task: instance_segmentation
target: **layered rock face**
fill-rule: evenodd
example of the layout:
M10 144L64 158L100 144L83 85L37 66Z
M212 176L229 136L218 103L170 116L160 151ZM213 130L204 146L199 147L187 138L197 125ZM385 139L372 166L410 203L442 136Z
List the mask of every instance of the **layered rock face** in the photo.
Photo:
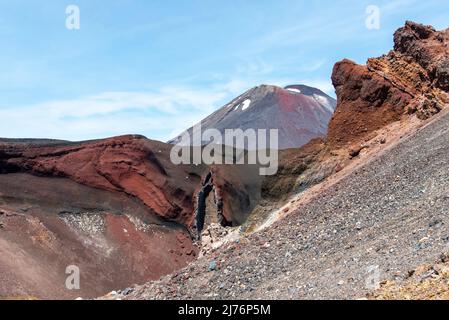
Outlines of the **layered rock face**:
M404 27L397 30L394 36L394 49L382 57L369 59L366 65L358 65L348 60L343 60L335 65L332 76L332 80L336 89L338 105L334 116L329 125L328 142L333 148L342 146L363 137L387 124L400 119L406 113L416 113L420 119L425 119L440 111L445 103L449 102L448 95L449 50L447 46L449 42L449 30L437 31L429 26L425 26L411 22L407 22Z
M79 143L59 142L48 143L35 141L0 141L0 167L1 173L27 172L35 175L67 178L86 186L109 191L118 191L137 198L157 216L179 222L184 225L189 225L193 222L191 214L193 210L193 194L200 181L204 167L172 164L169 157L170 146L138 136L124 136L109 139Z
M432 27L419 24L408 21L405 26L397 31L394 36L394 50L412 59L421 67L424 75L424 79L430 82L420 85L421 89L430 88L437 88L447 92L449 89L449 50L448 46L449 40L449 30L437 31Z

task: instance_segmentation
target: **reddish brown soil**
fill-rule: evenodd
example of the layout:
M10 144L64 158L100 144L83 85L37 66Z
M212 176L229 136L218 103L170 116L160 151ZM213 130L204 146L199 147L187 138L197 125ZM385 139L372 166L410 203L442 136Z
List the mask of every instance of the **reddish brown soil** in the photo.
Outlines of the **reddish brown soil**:
M163 221L152 214L142 203L123 194L95 189L78 184L64 178L37 177L19 173L0 175L0 297L21 297L30 296L42 299L88 297L93 297L104 294L116 288L118 284L122 287L152 279L179 269L195 258L197 250L185 229L179 225ZM68 265L75 265L79 267L81 277L80 290L68 290L65 286L66 276L65 272Z

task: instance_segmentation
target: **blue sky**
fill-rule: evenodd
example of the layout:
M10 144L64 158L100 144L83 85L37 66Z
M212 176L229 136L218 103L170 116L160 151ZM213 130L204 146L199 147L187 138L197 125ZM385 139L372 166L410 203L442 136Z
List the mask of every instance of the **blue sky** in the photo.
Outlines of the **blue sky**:
M433 25L438 29L449 27L449 1L426 1L410 0L366 1L232 0L228 1L208 0L150 0L48 0L44 1L22 0L0 0L0 102L0 137L28 137L79 140L98 138L130 133L142 134L150 138L165 141L190 126L247 89L260 84L284 85L302 83L317 87L334 96L330 78L333 64L345 57L363 64L368 57L379 56L392 48L392 33L408 19ZM68 30L65 25L67 5L76 4L80 9L80 30ZM370 30L365 27L367 5L377 5L380 10L380 29Z

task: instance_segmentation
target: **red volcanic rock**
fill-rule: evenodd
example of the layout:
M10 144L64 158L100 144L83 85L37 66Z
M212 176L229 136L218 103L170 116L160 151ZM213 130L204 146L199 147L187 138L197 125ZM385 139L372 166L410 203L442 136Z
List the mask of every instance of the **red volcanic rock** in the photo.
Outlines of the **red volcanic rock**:
M449 91L449 50L448 46L449 40L449 29L438 32L432 27L423 25L408 21L403 28L398 29L394 36L394 50L412 58L425 69L428 76L433 85L445 91Z
M0 167L3 172L27 172L37 175L60 177L68 178L74 181L87 186L110 191L118 191L140 199L155 214L161 217L179 222L185 225L190 225L193 220L192 214L194 206L193 199L195 188L199 185L203 167L185 166L177 166L171 163L169 157L170 147L165 144L148 140L140 136L124 136L110 139L78 143L60 143L44 145L31 142L25 143L0 143Z
M329 125L327 141L331 147L339 147L357 140L393 121L397 121L406 113L416 113L419 118L425 119L440 111L444 104L448 102L449 82L449 29L442 31L436 31L431 27L418 24L411 22L407 22L404 27L399 29L394 36L394 50L381 57L369 59L366 65L358 65L348 60L343 60L335 65L332 76L332 80L337 92L337 106L336 111Z
M257 166L245 165L234 166L218 165L214 166L196 165L174 165L170 159L171 145L146 139L140 136L129 135L101 140L74 143L70 142L33 140L0 140L0 173L27 173L38 176L66 178L82 185L110 192L117 192L138 199L149 210L148 214L179 223L192 230L197 223L195 219L198 211L198 201L203 201L198 194L202 187L202 180L210 171L213 176L213 196L208 209L224 225L238 225L243 224L260 196L260 177Z
M198 251L185 227L159 218L138 199L117 191L109 191L88 187L65 178L45 177L32 175L25 173L0 174L0 297L20 297L29 296L45 299L87 297L96 297L118 288L125 288L133 283L142 283L182 268L194 259ZM66 267L75 264L81 271L81 283L80 290L69 290L65 287Z
M360 66L349 60L344 60L335 65L332 77L332 80L337 92L338 102L336 111L329 125L328 134L328 141L332 146L342 145L357 139L369 132L376 130L393 121L399 120L405 108L409 103L412 97L411 95L398 89L387 80L379 75L371 71L365 66Z
M260 196L260 178L257 167L237 166L174 165L170 160L171 145L149 140L143 137L130 135L102 140L72 143L61 141L0 139L0 251L0 295L29 294L41 298L74 298L76 294L91 297L102 295L115 288L125 287L131 284L158 278L183 267L195 258L198 250L192 237L195 233L199 206L208 207L201 211L208 223L215 220L225 225L238 225L244 222ZM74 263L83 270L83 289L79 292L67 291L64 286L65 268ZM202 181L207 172L210 176L212 185L202 199L199 195L204 187ZM27 265L34 265L33 273L27 276ZM49 267L48 261L54 261Z
M139 136L124 136L110 139L76 143L44 140L0 140L0 257L0 296L35 296L39 298L75 298L79 295L86 297L100 296L114 289L157 278L181 268L194 259L198 251L187 229L192 227L195 217L195 192L200 186L204 166L172 165L169 156L171 146ZM66 267L73 264L77 265L82 273L81 291L70 291L65 288Z

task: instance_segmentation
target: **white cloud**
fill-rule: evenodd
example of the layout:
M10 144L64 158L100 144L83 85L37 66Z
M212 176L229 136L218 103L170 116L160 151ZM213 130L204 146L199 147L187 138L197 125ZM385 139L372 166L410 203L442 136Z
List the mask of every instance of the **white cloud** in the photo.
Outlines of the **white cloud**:
M241 94L245 91L249 89L253 86L257 84L256 83L248 79L245 80L241 79L233 79L223 84L222 88L236 96Z
M46 114L56 117L75 117L79 118L98 115L102 115L129 110L146 110L151 109L162 113L179 114L180 112L179 108L186 106L192 107L196 109L208 109L225 96L225 92L210 92L205 90L201 91L197 90L171 87L164 87L156 92L105 92L83 98L71 100L51 101L28 107L29 109L38 110L45 110Z
M252 87L263 83L281 86L301 83L316 87L328 93L333 91L330 81L315 79L294 80L290 79L272 78L269 74L265 76L249 76L245 78L236 78L200 88L168 86L148 92L104 92L74 99L47 101L41 103L19 107L0 107L0 118L2 122L0 129L0 136L16 138L50 138L72 140L81 140L101 138L124 134L142 134L152 139L165 141L175 136L187 128L198 122L212 112Z
M154 92L105 92L75 99L48 101L33 105L12 108L8 107L0 107L0 116L2 123L0 130L0 136L7 137L20 137L51 138L74 140L98 138L114 135L132 133L138 133L147 135L151 138L162 139L169 139L163 132L171 132L177 129L180 131L192 124L219 107L229 94L226 89L222 90L216 90L169 87L164 87Z
M240 64L237 68L237 73L241 74L252 75L262 75L271 74L274 70L275 72L275 67L272 65L268 63L263 59L259 57L254 57L250 60L243 64Z
M318 70L322 67L324 66L327 61L326 59L320 59L318 60L310 62L312 63L302 65L299 69L300 72L314 72Z

